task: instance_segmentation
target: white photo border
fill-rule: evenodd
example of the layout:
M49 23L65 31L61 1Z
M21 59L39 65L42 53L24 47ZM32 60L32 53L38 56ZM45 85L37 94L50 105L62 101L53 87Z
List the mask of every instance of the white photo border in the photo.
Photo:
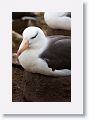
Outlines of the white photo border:
M8 1L4 0L0 3L0 40L1 44L0 45L0 53L2 57L1 56L0 63L0 69L1 73L0 80L0 92L1 98L0 103L1 103L0 107L1 113L6 114L83 114L83 1L81 0L34 0L6 0ZM72 15L71 20L71 66L72 69L71 72L71 102L12 102L12 12L21 12L36 12L53 11L67 12L67 11L71 12Z

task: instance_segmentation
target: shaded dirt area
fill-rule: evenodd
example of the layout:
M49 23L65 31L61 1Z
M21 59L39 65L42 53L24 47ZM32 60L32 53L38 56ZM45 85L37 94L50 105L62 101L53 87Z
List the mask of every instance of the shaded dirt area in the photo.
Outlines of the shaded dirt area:
M21 70L18 68L12 67L12 72L13 70L12 75L12 101L15 102L22 102L24 101L23 97L24 98L23 92L21 87L23 76L23 70Z
M55 77L47 76L39 74L33 74L26 71L24 72L23 87L23 92L25 96L25 100L29 102L29 101L38 102L70 102L71 100L71 77L69 76L65 77L59 76L61 77Z
M19 68L12 67L13 69L13 77L12 86L13 84L12 91L12 101L15 102L32 102L30 101L37 102L50 102L48 101L53 102L70 102L71 100L71 76L65 77L61 77L55 78L47 76L35 74L24 72L24 71L19 69Z
M71 100L71 76L65 77L61 77L55 78L47 76L29 73L23 70L21 69L23 68L17 67L12 65L12 101L15 102L55 102L70 102ZM64 35L70 35L71 33L70 31L66 31L60 30L60 33L59 30L56 31L49 28L48 28L43 19L43 13L40 13L39 16L39 21L37 21L37 25L35 22L35 24L41 28L42 28L46 35L50 35L59 34L57 33ZM13 53L16 53L19 45L16 43L17 44L12 50ZM15 23L17 25L15 22L14 24L14 28L15 27ZM21 27L21 22L19 25ZM16 25L16 30L18 28ZM21 31L22 31L22 27L21 29L20 27ZM13 27L13 24L12 25ZM20 42L19 43L20 45Z

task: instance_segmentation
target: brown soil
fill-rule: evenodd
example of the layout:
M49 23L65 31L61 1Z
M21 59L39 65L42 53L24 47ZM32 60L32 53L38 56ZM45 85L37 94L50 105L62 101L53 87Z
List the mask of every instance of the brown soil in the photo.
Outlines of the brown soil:
M15 102L23 102L24 101L23 97L24 99L23 92L21 87L23 76L23 70L21 70L18 68L12 67L12 101Z
M54 102L70 102L71 100L71 76L67 77L64 77L54 78L41 75L37 75L37 74L34 75L30 73L28 75L25 70L25 74L24 71L19 69L19 68L12 67L13 71L12 78L13 79L12 82L12 101L15 102L32 102L30 101L37 102L51 102L49 101Z

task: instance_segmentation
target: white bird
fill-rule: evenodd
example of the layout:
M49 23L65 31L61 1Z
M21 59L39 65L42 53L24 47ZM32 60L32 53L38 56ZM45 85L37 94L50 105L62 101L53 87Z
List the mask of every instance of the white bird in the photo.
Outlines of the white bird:
M58 29L71 30L71 12L45 12L44 15L44 19L46 23L49 27L54 29Z
M71 73L70 68L71 70L71 41L69 36L56 36L47 38L41 29L37 27L32 27L34 26L26 28L23 32L23 40L17 52L18 57L19 61L23 68L30 72L34 73L38 73L51 76L63 76L70 75Z

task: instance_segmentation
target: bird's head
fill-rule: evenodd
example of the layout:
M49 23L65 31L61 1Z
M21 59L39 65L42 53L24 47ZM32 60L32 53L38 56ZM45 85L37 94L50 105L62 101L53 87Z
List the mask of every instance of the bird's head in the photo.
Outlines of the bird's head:
M35 47L41 45L40 43L41 43L44 38L45 40L45 36L43 32L40 28L36 27L32 27L34 26L26 28L23 32L23 39L17 52L17 56L18 56L25 50L32 48L34 46Z

